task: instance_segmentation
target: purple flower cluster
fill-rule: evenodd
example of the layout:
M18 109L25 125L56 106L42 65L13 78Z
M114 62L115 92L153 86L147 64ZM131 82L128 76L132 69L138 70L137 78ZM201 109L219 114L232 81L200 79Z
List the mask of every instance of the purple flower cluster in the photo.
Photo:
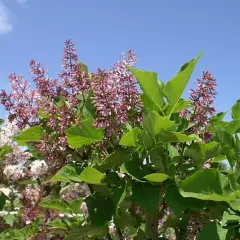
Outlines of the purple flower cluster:
M0 96L1 104L5 106L5 110L9 112L9 120L11 121L16 120L18 127L22 129L27 125L31 125L34 122L38 120L39 112L39 107L38 103L40 96L37 90L30 89L30 84L21 76L13 73L9 75L9 80L12 91L10 94L7 94L5 90L1 90Z
M124 54L123 60L116 63L113 67L110 72L108 72L99 69L92 82L93 98L93 102L96 108L96 113L97 117L95 122L95 126L99 128L104 128L106 132L106 138L111 137L115 132L116 134L120 133L122 124L126 123L129 119L130 113L133 121L137 122L141 122L141 113L142 104L140 98L140 94L137 88L135 79L133 75L128 71L127 66L134 66L136 62L136 56L132 51L128 51L126 58Z
M194 122L194 126L189 129L188 132L190 133L194 133L199 135L207 142L211 138L211 134L207 131L208 120L209 116L210 116L214 115L215 111L214 107L213 106L213 101L216 95L216 80L212 75L211 73L207 72L203 72L203 74L202 78L197 79L196 83L198 88L195 90L191 89L190 92L190 98L192 109L191 111L187 109L182 112L181 113L181 117L189 119L193 124Z
M57 92L56 91L56 90L58 86L58 80L56 79L49 79L48 76L48 71L46 68L42 67L40 63L38 63L33 60L31 60L29 66L30 64L30 70L33 75L33 81L35 82L38 92L41 96L42 97L52 97L52 98L56 97Z
M33 81L36 87L32 90L29 84L22 76L18 76L14 74L9 74L10 86L12 91L9 95L3 90L0 94L0 99L5 108L9 113L9 121L17 120L16 121L21 130L27 126L39 125L46 124L53 131L45 134L40 143L34 144L48 163L50 162L50 170L64 163L66 153L67 141L65 134L66 129L80 121L80 116L75 114L80 108L82 101L80 95L85 99L86 93L93 92L92 102L96 109L96 119L94 125L99 128L104 128L106 133L106 138L112 137L115 132L117 136L121 131L122 125L128 122L133 123L138 123L142 120L141 113L142 105L134 76L128 70L127 66L134 66L136 62L136 56L132 51L128 51L127 55L124 55L122 61L117 62L110 71L97 70L97 73L90 75L87 71L86 66L79 62L75 47L69 39L65 44L64 53L62 59L62 63L63 69L59 75L60 80L48 78L48 70L35 60L30 61L30 70L33 76ZM40 120L44 117L44 121Z
M89 74L85 71L84 66L83 64L79 63L78 56L76 52L76 50L73 43L69 40L68 39L65 43L64 54L62 58L63 65L63 71L59 74L62 79L62 85L63 89L73 94L82 94L87 92L90 88L90 81Z

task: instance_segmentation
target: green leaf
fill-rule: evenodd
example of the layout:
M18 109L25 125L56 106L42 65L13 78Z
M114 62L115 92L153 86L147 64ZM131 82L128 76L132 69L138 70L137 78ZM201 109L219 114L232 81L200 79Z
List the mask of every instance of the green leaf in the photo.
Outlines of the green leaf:
M78 64L81 66L81 70L86 73L88 73L88 66L81 62Z
M112 188L112 192L110 196L110 197L115 205L115 206L119 206L122 203L126 196L126 184L124 181L124 183L118 186L114 186L116 187Z
M15 221L16 222L17 221L17 217L15 215L11 214L6 214L8 215L3 215L3 218L6 224L10 225L12 227Z
M168 178L169 180L169 175L168 175L164 173L151 173L153 174L146 175L144 178L151 182L161 183L167 180Z
M126 151L117 151L106 157L101 164L97 167L97 169L103 172L107 171L109 169L114 169L120 166L122 163L131 159L131 153Z
M163 93L162 93L158 83L157 77L157 73L156 72L152 72L137 70L134 69L129 67L129 70L133 73L137 80L140 86L140 87L146 96L157 106L159 111L161 111L161 113L163 113L162 106L164 102L163 97ZM154 104L152 109L150 110L155 110Z
M234 120L230 122L227 122L225 126L222 126L222 128L223 128L228 132L232 134L237 132L240 128L240 120Z
M235 167L236 159L236 153L235 149L234 149L230 146L226 144L227 145L223 145L222 148L223 153L225 154L230 165L233 170L234 165Z
M21 146L25 146L28 142L36 142L40 141L41 138L44 134L44 129L38 126L34 126L36 127L31 127L27 129L22 132L17 136L13 139Z
M140 228L139 228L137 233L136 240L146 240L146 235L144 231Z
M147 150L148 150L152 149L155 145L154 139L153 138L147 131L143 130L142 130L139 135L139 137L138 137L141 142L145 148Z
M23 228L20 230L23 234L24 235L24 239L31 237L34 237L38 232L39 234L39 229L40 225L42 222L42 217L40 216L30 225L28 225Z
M222 221L221 225L223 226L228 223L238 222L236 223L240 222L240 216L238 215L233 211L229 209L228 211L224 211L222 219Z
M39 114L40 118L44 119L48 119L49 117L45 112L44 110L40 108L39 110Z
M126 227L133 226L136 224L136 220L130 213L125 210L127 209L119 208L117 211L116 215L114 217L114 224L115 224L117 228L121 228L122 229Z
M209 121L211 124L215 124L221 122L225 116L227 112L221 112L219 113L218 113L210 118Z
M177 132L172 132L164 130L161 130L158 136L157 142L167 143L176 142L186 142L196 140L198 140L196 136L188 136L184 134Z
M73 148L80 148L85 145L90 145L94 143L99 142L103 139L104 135L103 131L104 130L93 127L93 124L94 120L92 119L87 119L82 121L77 125L79 126L72 127L67 130L66 129L66 133L69 145Z
M68 228L67 224L60 219L55 219L57 220L54 220L48 223L48 225L52 227L61 229L66 230L68 230Z
M169 162L167 160L167 156L165 150L166 149L161 146L158 147L153 149L150 153L150 157L151 161L160 171L161 172L167 172Z
M21 181L17 184L24 185L33 184L37 184L37 181L35 180L25 180Z
M187 178L179 183L179 190L182 196L185 197L190 197L204 200L221 201L230 202L230 201L235 199L236 197L236 192L235 192L231 189L231 185L229 179L223 174L217 171L217 169L203 169L197 172L196 172L191 176Z
M135 179L135 180L140 181L144 178L143 177L149 173L146 168L141 168L138 166L138 162L136 160L132 160L124 163L120 168L120 173L128 174L129 175Z
M198 55L198 57L190 61L186 67L182 68L182 71L181 71L166 84L164 88L164 93L167 97L169 104L168 110L167 111L167 115L170 116L176 109L178 102L184 91L190 78L195 67L199 59L202 55L202 53Z
M88 118L92 119L93 117L91 113L87 108L85 105L83 108L83 114L85 119L90 119Z
M71 212L69 208L69 205L66 203L60 200L45 200L40 203L41 208L42 207L52 209L62 212L67 212L65 213Z
M158 213L158 210L160 202L160 191L159 186L154 186L150 184L145 184L134 182L133 181L132 190L132 198L133 202L144 210L149 216L149 217L153 219Z
M231 109L231 114L233 119L236 120L240 120L240 99L238 100L237 101L233 106Z
M137 138L140 131L140 129L136 127L136 128L131 129L131 130L124 135L122 137L120 141L119 145L128 147L132 147L136 145L136 143L138 140L138 138Z
M102 196L97 192L86 198L86 203L88 208L88 212L92 223L93 225L99 227L104 226L107 222L111 220L113 215L115 211L115 206L111 199L109 197L103 196Z
M214 240L225 240L229 239L229 240L231 239L227 238L228 229L225 229L221 227L218 223L212 222L210 223L208 223L204 226L199 235L199 240L205 240L209 239Z
M49 182L59 181L60 182L70 182L72 181L81 182L80 178L79 180L79 175L76 174L76 171L74 167L69 165L66 165L57 172L51 179L46 181L46 183Z
M168 144L168 153L170 158L173 159L176 157L179 157L180 155L178 149L170 144Z
M186 109L190 107L191 102L189 100L181 99L180 99L177 104L175 108L175 111L178 112Z
M213 162L218 162L224 160L226 160L228 158L224 155L217 155L219 156L215 156L212 161Z
M237 144L236 146L235 140L232 134L228 132L224 129L219 127L214 127L215 133L215 140L221 143L222 143L222 149L225 154L226 155L230 165L233 168L235 164L235 162L237 158L237 154L239 154L236 151Z
M238 211L240 211L240 199L234 199L236 200L232 200L230 203L230 206L233 210Z
M0 124L1 126L4 122L4 120L2 119L0 119Z
M69 232L66 238L64 239L69 240L82 240L82 239L102 237L106 235L108 235L107 234L109 230L107 226L100 227L96 227L92 225L84 225L86 226L77 227L73 227Z
M0 233L0 240L24 240L26 239L24 234L18 229L8 229Z
M79 177L79 179L80 179L85 182L91 184L100 184L102 180L105 176L106 175L102 173L95 169L96 168L90 167L86 167L82 172Z
M3 194L4 193L0 191L0 210L2 210L6 202L7 197Z
M83 201L83 199L81 198L77 199L76 199L72 201L69 203L69 207L72 211L73 213L77 214L82 212L81 205Z
M167 129L173 126L174 124L174 122L164 117L160 116L157 112L153 111L147 111L147 112L144 116L143 123L143 127L151 136L155 136L159 133L161 129Z
M96 114L96 108L92 102L93 92L91 91L89 91L86 98L84 105L89 113L90 116L90 113L93 117L91 118L95 118Z
M2 146L4 147L0 147L0 160L3 160L5 155L11 152L12 152L12 147L8 146Z
M157 105L145 94L143 93L141 96L141 100L143 103L145 109L149 109L151 110L158 111L159 109Z
M220 150L219 148L219 144L215 142L211 142L206 144L198 142L194 143L192 143L189 148L185 151L184 155L189 157L192 158L196 165L198 167L202 166L206 161L214 157L218 154Z
M193 123L189 121L185 118L180 117L179 113L177 112L172 114L170 120L174 121L177 124L170 129L176 132L182 132L187 130L193 126L194 126L194 123Z
M240 199L234 199L236 200L232 200L230 203L230 206L233 210L240 211Z
M175 185L169 187L166 192L165 199L168 206L174 213L176 215L177 215L181 214L183 210L189 209L194 210L194 209L198 210L203 209L203 208L206 204L206 202L198 199L192 198L184 198L179 192L179 191Z

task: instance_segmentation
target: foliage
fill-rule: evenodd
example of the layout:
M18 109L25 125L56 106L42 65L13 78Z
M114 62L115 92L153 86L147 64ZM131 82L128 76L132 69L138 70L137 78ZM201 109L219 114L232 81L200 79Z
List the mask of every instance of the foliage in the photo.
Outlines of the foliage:
M0 145L0 157L3 173L0 191L1 227L0 239L87 239L154 239L177 239L181 240L202 239L219 239L223 240L239 238L240 202L240 161L239 157L240 143L238 135L240 127L240 105L238 100L231 110L232 119L229 123L223 120L225 113L215 114L214 104L216 81L209 72L204 72L202 78L197 79L197 90L191 90L190 100L185 100L181 97L202 54L183 65L177 75L165 83L158 80L157 73L135 69L136 55L130 51L108 71L99 69L96 73L89 73L87 66L79 61L73 44L70 40L65 43L63 62L63 69L58 79L50 79L47 74L47 70L34 61L29 62L36 88L30 89L28 82L21 76L10 74L9 78L12 90L9 94L3 90L0 95L1 102L9 113L9 120L3 124ZM5 130L9 121L19 130L13 134Z

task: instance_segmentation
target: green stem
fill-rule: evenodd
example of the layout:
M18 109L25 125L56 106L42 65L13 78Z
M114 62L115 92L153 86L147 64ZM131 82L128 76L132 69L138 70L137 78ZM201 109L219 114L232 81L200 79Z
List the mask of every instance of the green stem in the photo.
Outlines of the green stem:
M154 219L152 219L146 212L145 214L145 227L146 239L153 240L158 240L158 221L157 217Z

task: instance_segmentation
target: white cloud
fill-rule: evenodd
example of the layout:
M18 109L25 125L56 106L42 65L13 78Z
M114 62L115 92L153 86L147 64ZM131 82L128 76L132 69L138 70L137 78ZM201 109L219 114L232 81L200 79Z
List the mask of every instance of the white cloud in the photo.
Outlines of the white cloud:
M11 31L13 28L13 27L10 21L10 16L9 18L10 13L9 9L1 2L0 3L0 34L6 33Z
M16 0L17 3L22 4L27 2L29 0Z

